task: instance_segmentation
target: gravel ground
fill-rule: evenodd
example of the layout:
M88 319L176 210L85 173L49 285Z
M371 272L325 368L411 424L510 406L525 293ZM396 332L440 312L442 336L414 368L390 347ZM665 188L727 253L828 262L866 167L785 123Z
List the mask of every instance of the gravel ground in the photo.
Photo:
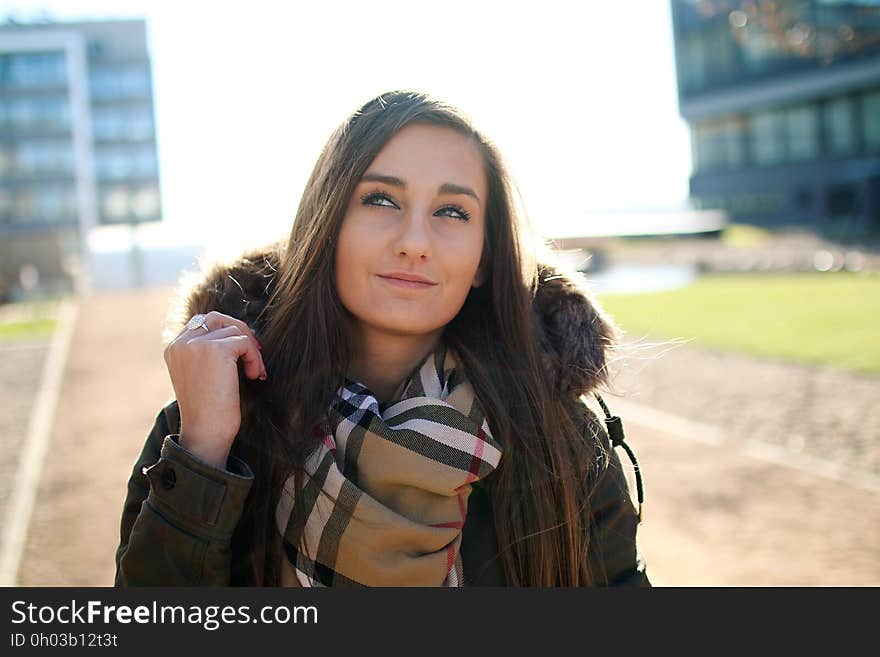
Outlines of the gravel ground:
M625 342L618 361L612 366L614 391L631 400L721 428L726 435L768 443L874 475L880 474L880 377L854 374L826 367L806 366L686 344L657 345L661 340Z
M600 248L609 264L691 264L704 271L808 271L818 269L836 271L842 269L865 272L880 272L880 244L872 242L844 244L834 242L804 230L790 229L764 235L762 239L751 244L730 244L717 239L667 237L648 240L634 240L616 239L608 241Z
M762 442L787 449L792 453L815 457L877 477L880 471L880 377L846 372L836 368L806 365L678 342L668 342L656 335L625 341L617 362L611 366L616 392L643 404L722 428L726 435L742 440ZM633 244L618 242L609 251L611 261L618 264L688 263L712 269L785 268L823 260L816 253L830 254L833 268L857 262L867 269L880 269L880 247L875 244L840 245L805 231L789 230L770 235L762 243L746 248L728 246L717 240L693 239L666 239ZM861 258L845 258L857 251Z

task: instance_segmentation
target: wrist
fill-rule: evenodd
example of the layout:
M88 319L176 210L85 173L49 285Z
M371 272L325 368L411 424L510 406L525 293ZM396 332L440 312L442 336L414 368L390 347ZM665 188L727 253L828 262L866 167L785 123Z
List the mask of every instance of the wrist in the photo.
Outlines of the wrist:
M178 437L178 441L181 446L203 462L216 468L226 470L230 451L229 447L218 446L207 441L201 441L194 438L188 434L181 432Z

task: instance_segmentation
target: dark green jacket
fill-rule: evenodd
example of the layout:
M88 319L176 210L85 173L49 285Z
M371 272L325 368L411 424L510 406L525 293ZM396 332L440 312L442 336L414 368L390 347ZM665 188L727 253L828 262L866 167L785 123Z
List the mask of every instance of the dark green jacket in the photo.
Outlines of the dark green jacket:
M248 575L247 543L243 535L236 534L254 477L248 465L232 455L224 471L202 462L176 442L180 415L174 400L159 412L130 477L122 515L120 542L116 555L116 586L252 585ZM543 268L535 305L544 362L563 394L573 398L594 388L613 334L612 323L583 289L551 269ZM597 470L583 475L590 478L591 504L589 565L597 585L650 586L644 563L637 550L638 518L619 457L609 442L608 433L591 409L581 402L576 405L578 422L586 439L595 440L608 457ZM217 266L185 297L180 319L214 309L251 323L268 295L267 273L277 271L277 251L249 252L233 265ZM461 548L465 585L505 585L488 489L475 485L469 498Z

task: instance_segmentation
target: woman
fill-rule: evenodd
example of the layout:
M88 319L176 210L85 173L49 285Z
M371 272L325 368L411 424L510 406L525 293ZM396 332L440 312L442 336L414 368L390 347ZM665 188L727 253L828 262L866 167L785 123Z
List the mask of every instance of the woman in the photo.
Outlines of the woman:
M319 158L301 200L289 240L246 254L232 265L215 267L188 295L183 316L192 318L164 350L176 400L160 412L129 482L117 558L116 585L512 585L523 586L650 585L635 546L638 519L620 462L602 426L580 397L606 382L605 358L615 339L614 325L572 280L534 261L524 249L509 180L496 148L457 110L420 93L392 91L367 102L334 132Z

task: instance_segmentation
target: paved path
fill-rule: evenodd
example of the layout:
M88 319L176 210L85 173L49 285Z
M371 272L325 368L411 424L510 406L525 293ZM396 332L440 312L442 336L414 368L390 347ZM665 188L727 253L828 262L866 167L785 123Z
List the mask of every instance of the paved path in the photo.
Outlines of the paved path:
M643 472L646 496L640 542L653 583L660 585L693 586L839 586L880 585L880 493L752 456L734 442L712 443L713 436L689 431L674 434L638 423L626 405L604 397L612 412L623 417L628 443L634 447Z
M119 519L128 477L158 410L173 393L162 356L161 332L170 290L157 289L142 293L106 294L82 301L57 409L54 428L19 576L21 586L112 586L115 569L114 554L119 538Z
M717 445L702 442L685 430L660 430L647 421L641 424L621 410L629 439L643 465L648 497L640 540L655 585L835 585L880 584L880 494L749 456L728 442ZM170 289L98 296L82 302L56 416L56 421L19 574L20 585L112 585L119 519L127 478L158 409L173 394L162 357L161 330ZM614 412L624 407L605 397Z
M51 340L32 336L25 342L16 340L0 342L0 388L2 404L0 415L0 528L0 586L8 586L14 583L18 571L41 472L41 467L47 447L64 364L75 319L75 306L66 303L63 323L65 327L59 327Z
M3 411L0 415L0 437L2 437L2 450L0 450L0 517L5 517L6 507L11 497L11 490L20 458L20 448L26 436L29 422L49 347L49 337L41 339L0 343L0 397L3 401Z
M880 376L853 373L826 366L809 366L681 342L649 338L641 342L635 338L626 342L611 367L614 390L628 399L721 428L726 440L733 442L757 441L786 450L799 461L814 460L864 479L872 479L880 485Z

